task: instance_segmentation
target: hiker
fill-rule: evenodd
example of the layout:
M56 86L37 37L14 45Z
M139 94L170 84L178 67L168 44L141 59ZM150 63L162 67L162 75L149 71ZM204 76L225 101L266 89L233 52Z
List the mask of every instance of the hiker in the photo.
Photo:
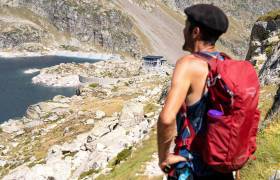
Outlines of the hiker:
M208 109L209 97L209 89L206 81L209 75L209 63L210 59L214 59L218 61L224 61L227 56L216 50L215 44L219 37L227 31L229 22L227 17L221 9L213 5L203 4L199 4L189 7L184 10L187 17L185 27L183 31L185 42L182 49L191 53L183 57L177 61L173 75L170 89L163 108L160 114L158 122L158 142L159 166L164 172L169 174L167 179L215 179L230 180L234 178L231 169L240 168L241 166L229 167L226 172L218 171L205 163L203 155L209 153L206 151L211 151L211 148L200 148L207 143L200 141L196 134L203 134L206 130L206 118ZM259 112L257 112L258 86L259 88L257 77L253 68L248 62L244 62L241 67L248 68L251 73L252 70L252 82L255 82L256 87L248 88L256 102L252 103L252 114L255 118L257 123L259 116ZM244 160L242 159L242 165L250 158L247 157L255 151L255 140L257 125L256 127L247 129L250 134L244 135L244 139L250 141L245 137L253 135L252 142L239 142L243 145L242 143L248 144L252 143L252 147L246 149L247 153ZM169 152L171 144L176 136L174 153ZM210 111L215 115L225 113L216 110ZM231 91L227 90L229 94L227 99L234 99L231 95ZM208 161L216 159L211 157ZM220 77L215 77L216 81ZM226 137L228 132L225 131ZM221 104L224 102L217 102ZM206 133L205 137L209 134Z

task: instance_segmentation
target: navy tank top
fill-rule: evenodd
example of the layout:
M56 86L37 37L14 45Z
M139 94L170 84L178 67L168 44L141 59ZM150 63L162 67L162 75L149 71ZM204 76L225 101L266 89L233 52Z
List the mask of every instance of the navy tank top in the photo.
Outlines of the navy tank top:
M203 131L204 127L204 120L207 113L208 101L208 92L204 93L200 100L199 100L191 106L187 106L187 110L185 113L187 114L182 114L182 112L178 113L176 118L177 128L177 132L179 133L180 128L183 124L183 120L186 116L188 118L196 134L200 131ZM187 164L194 174L200 176L210 175L214 173L212 169L208 166L204 164L200 156L194 152L189 152L188 150L184 149L185 150L180 150L184 155L182 156L189 158L191 161L187 163ZM222 56L221 56L219 52L200 52L211 57L214 57L220 60L224 60ZM190 131L186 131L184 136L186 137L190 136Z

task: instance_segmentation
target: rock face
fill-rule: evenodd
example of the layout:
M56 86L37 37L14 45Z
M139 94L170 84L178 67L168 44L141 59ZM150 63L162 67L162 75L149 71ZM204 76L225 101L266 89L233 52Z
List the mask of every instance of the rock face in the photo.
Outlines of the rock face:
M249 51L247 55L247 59L249 59L252 63L256 65L257 69L259 69L259 76L262 84L268 85L269 84L279 84L280 66L280 18L276 18L279 17L274 15L280 12L276 11L268 14L266 18L260 18L255 24L253 28L251 38ZM275 18L268 18L270 14L270 16L275 16Z
M274 174L268 179L271 180L280 180L280 170L277 170L273 172Z
M275 57L277 59L276 55L278 50L277 45L278 44L280 40L279 36L280 30L280 19L275 19L277 20L261 21L257 21L254 25L252 31L249 50L247 54L247 55L246 59L250 60L252 63L256 65L258 69L261 69L263 65L267 58L271 59L272 57L272 61L275 61ZM269 59L270 63L268 63L269 64L272 62ZM274 57L271 56L274 55Z
M0 3L3 15L6 15L6 18L0 22L0 48L16 47L28 42L45 44L44 39L49 39L44 36L52 36L52 44L70 50L78 50L81 44L93 45L96 47L100 47L109 52L120 52L129 54L135 57L140 55L140 42L137 37L133 32L133 24L129 17L125 15L111 2L88 1L58 0L53 1L33 0L17 0L7 1L5 0ZM21 13L20 19L22 23L18 24L19 20L14 23L11 22L12 15L15 15L9 11L17 11L17 14ZM57 41L56 36L63 36L65 40ZM28 17L27 15L23 12L28 12ZM70 35L71 39L66 37ZM30 19L29 16L34 16ZM8 26L10 28L4 28Z
M278 44L274 47L273 48L272 53L265 62L260 70L259 74L261 82L265 84L279 84L280 80L280 42L279 44L280 40L279 38Z
M6 22L2 21L0 25L0 32L1 30L0 39L0 48L11 48L22 45L22 44L33 43L39 43L43 41L43 39L48 38L48 36L47 32L33 24L18 23Z
M280 109L279 99L280 95L280 45L280 11L276 10L269 13L259 18L257 22L254 25L252 31L249 51L247 55L248 60L252 62L256 67L259 71L259 75L260 81L262 85L276 85L278 89L275 96L273 105L265 118L269 118L279 113Z
M180 50L183 43L182 32L184 25L183 21L184 17L172 12L172 9L178 11L182 14L182 9L190 5L198 3L213 3L227 12L231 21L231 26L228 33L224 35L218 43L223 49L222 50L234 55L243 56L247 48L247 41L252 23L257 16L274 8L280 7L280 2L271 0L265 2L265 7L261 1L247 0L238 1L228 0L224 1L220 0L189 0L185 1L181 0L160 0L154 1L140 0L132 0L128 2L124 0L113 1L107 0L100 1L90 0L54 0L50 1L40 0L1 0L0 5L0 49L6 52L14 51L27 52L47 52L55 50L82 51L95 51L104 50L109 53L116 52L126 55L130 55L134 57L140 57L141 52L146 52L160 54L165 56L170 62L174 63L184 52ZM139 4L138 9L130 4Z
M278 89L274 98L274 102L269 112L268 113L266 118L274 117L275 115L277 118L277 114L279 117L280 109L280 86L278 86Z
M139 103L136 103L133 102L126 104L123 109L121 114L119 122L121 126L123 126L125 128L129 128L133 127L141 122L144 116L144 109L143 104Z

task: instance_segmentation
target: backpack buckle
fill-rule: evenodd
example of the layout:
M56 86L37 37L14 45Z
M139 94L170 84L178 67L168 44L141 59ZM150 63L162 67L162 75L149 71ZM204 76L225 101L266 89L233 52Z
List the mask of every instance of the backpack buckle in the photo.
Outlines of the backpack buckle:
M210 78L207 79L207 83L208 87L214 86L219 78L220 79L221 79L221 75L219 73L214 79L213 77L213 81L212 83Z

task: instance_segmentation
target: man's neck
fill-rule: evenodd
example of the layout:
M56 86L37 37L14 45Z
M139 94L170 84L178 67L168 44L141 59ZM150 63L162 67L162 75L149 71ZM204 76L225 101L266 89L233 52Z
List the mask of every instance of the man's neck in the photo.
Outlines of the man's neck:
M199 42L195 44L193 52L202 52L202 51L206 52L204 51L208 52L212 52L216 51L215 46L216 45L212 45L206 44L203 42Z

